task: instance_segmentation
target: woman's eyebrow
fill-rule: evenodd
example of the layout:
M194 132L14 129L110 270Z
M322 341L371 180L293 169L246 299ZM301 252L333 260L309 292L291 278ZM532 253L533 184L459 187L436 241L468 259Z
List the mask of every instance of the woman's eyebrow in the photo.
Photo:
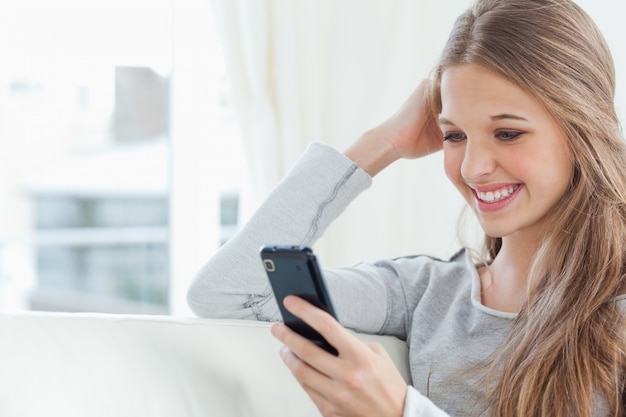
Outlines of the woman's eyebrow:
M496 121L500 120L509 119L523 121L528 121L526 118L519 116L511 114L499 114L501 115L492 116L491 119L492 121Z
M438 120L438 124L441 125L446 125L455 126L455 124L447 119L443 118L444 117L439 117Z
M493 116L490 118L492 121L507 120L529 121L526 118L512 114L510 114L504 113L506 114L501 114ZM438 120L438 124L441 125L445 125L456 126L455 123L443 117L439 117Z

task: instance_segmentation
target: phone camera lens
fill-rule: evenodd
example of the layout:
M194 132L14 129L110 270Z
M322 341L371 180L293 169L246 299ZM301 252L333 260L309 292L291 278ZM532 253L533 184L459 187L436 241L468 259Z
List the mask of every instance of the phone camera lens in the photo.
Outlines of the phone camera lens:
M263 263L265 268L268 272L274 272L276 268L274 262L270 259L265 259Z

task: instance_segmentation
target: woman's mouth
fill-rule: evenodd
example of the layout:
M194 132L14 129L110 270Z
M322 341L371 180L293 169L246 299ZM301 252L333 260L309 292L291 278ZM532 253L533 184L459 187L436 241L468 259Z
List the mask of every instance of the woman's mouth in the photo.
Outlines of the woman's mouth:
M506 199L519 189L520 183L515 185L509 185L493 191L481 192L476 190L475 193L477 197L480 201L485 203L490 204Z

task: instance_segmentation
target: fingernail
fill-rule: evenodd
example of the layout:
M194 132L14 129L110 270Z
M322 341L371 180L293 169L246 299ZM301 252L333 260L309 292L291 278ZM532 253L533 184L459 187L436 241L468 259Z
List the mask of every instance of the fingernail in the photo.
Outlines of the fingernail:
M293 305L295 301L295 297L291 296L288 296L284 298L283 302L286 307L289 307Z
M285 345L283 345L280 350L280 355L283 359L287 356L288 352L288 347Z

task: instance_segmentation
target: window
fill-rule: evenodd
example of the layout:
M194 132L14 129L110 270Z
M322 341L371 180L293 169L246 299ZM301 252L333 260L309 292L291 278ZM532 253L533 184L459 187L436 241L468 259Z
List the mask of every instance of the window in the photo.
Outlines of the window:
M0 136L3 150L0 157L0 311L32 309L39 310L119 312L163 314L171 311L171 169L171 121L174 21L173 0L128 0L120 3L101 0L0 0L0 50L5 51L3 68L0 72ZM216 242L223 242L237 225L237 186L230 183L219 196L224 229L215 236ZM229 108L222 89L209 98L226 107L219 117L228 120ZM222 77L215 83L224 85L223 75L207 74Z

